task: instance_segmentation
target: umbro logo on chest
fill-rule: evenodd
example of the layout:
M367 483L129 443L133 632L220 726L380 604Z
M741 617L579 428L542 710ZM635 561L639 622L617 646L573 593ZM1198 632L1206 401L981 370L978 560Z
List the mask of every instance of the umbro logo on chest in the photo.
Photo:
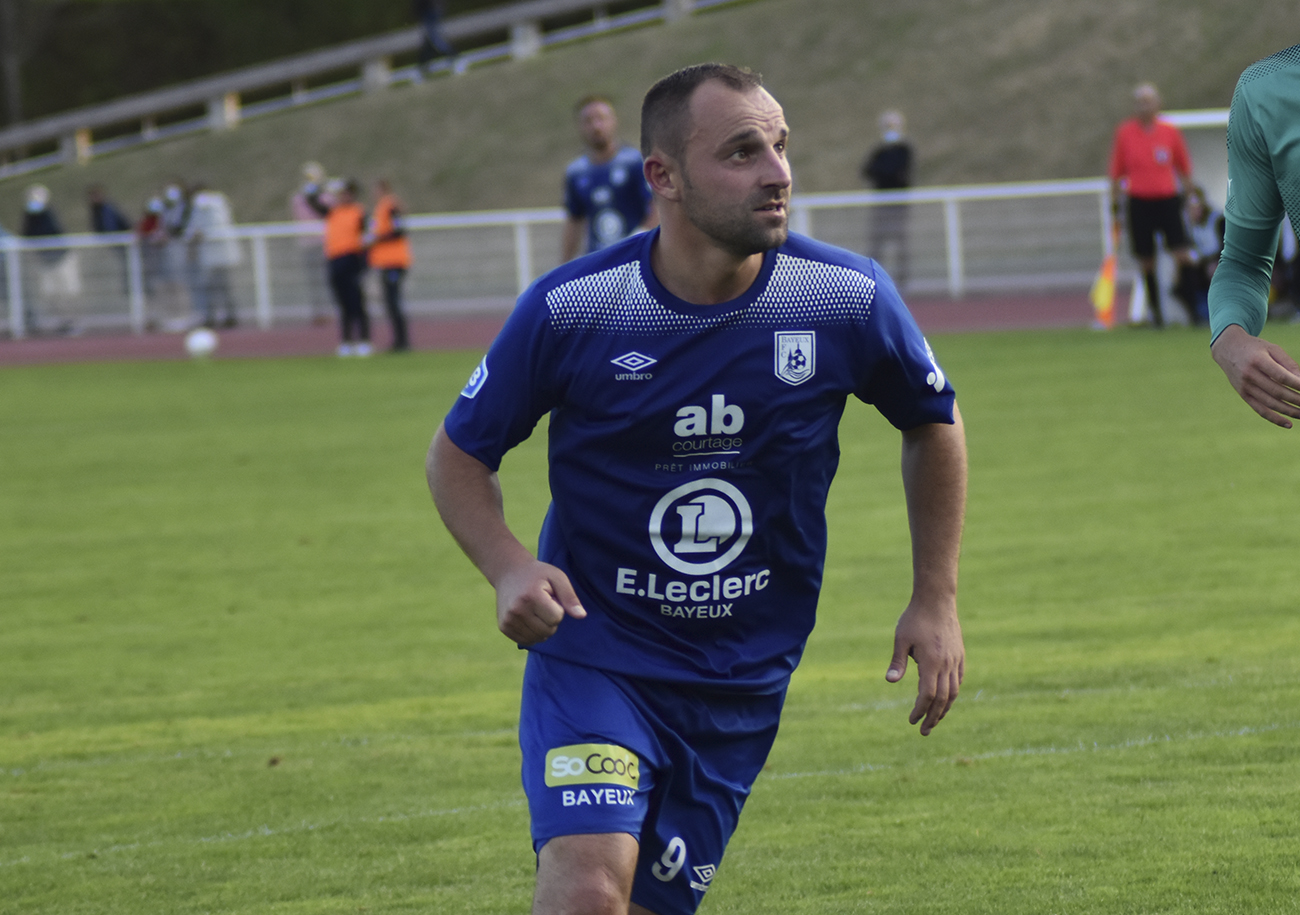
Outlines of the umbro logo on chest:
M652 373L644 370L657 363L657 359L635 351L631 351L611 360L613 364L624 371L614 375L615 380L628 381L650 380L654 377Z

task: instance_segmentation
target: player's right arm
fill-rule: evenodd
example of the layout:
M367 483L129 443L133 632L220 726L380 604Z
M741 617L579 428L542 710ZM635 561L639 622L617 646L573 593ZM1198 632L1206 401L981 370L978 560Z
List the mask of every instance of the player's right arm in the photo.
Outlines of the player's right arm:
M497 474L458 447L440 426L431 444L426 463L426 474L433 499L442 519L454 539L496 591L498 628L519 645L535 644L550 637L567 615L579 619L586 615L566 574L558 568L540 561L515 537L505 522L502 495Z

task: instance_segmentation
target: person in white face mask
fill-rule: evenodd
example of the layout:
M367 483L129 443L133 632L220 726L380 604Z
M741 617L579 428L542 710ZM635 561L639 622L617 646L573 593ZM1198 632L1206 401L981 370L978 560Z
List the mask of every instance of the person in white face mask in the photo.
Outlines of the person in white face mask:
M880 115L881 140L871 151L862 164L861 177L875 189L882 191L902 190L912 187L913 149L905 134L905 119L897 110L887 110ZM882 262L891 248L893 260L889 271L900 290L906 286L909 272L908 224L909 208L904 202L872 206L868 237L868 255Z

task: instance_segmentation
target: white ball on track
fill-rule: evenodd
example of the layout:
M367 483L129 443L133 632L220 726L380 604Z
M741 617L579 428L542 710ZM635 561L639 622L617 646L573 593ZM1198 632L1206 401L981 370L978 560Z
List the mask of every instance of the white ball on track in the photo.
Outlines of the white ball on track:
M184 339L185 348L191 357L205 357L211 355L217 347L218 341L217 335L212 329L201 327L190 331Z

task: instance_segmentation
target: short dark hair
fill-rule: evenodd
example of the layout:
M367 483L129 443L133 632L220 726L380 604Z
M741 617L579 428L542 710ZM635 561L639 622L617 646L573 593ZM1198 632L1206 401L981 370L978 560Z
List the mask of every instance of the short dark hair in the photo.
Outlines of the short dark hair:
M680 159L684 150L689 124L689 102L695 91L702 83L717 80L733 91L744 93L762 87L761 75L747 68L717 63L705 63L686 67L660 79L647 93L642 106L640 135L642 156L647 158L657 146L674 159Z
M602 94L590 94L583 97L574 105L573 112L575 117L580 116L584 109L588 106L595 103L603 103L613 109L614 107L613 101L608 97Z

